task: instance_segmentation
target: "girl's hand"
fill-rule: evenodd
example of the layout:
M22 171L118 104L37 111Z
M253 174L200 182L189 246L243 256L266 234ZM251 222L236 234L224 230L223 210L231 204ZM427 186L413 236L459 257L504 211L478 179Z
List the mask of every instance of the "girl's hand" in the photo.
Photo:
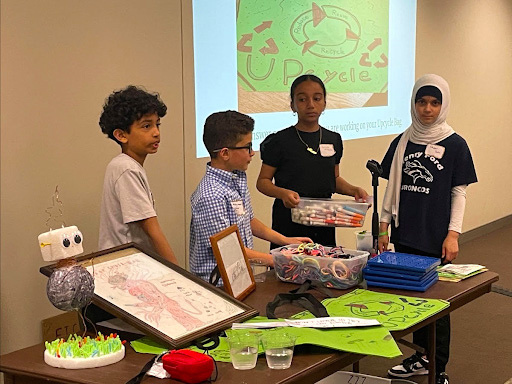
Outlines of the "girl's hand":
M389 247L389 234L388 232L389 224L385 222L380 222L379 225L378 247L378 252L381 253L389 250L388 245Z
M378 248L379 253L381 253L389 250L388 245L389 247L389 235L383 235L378 237Z
M356 201L359 201L366 202L366 200L368 196L368 194L363 188L359 187L355 187L354 197Z
M459 234L454 231L449 231L443 243L442 248L442 264L446 264L451 262L457 258L459 249L458 242Z
M282 194L281 195L281 199L283 203L286 208L295 208L298 204L300 200L300 197L298 193L290 190L284 190Z

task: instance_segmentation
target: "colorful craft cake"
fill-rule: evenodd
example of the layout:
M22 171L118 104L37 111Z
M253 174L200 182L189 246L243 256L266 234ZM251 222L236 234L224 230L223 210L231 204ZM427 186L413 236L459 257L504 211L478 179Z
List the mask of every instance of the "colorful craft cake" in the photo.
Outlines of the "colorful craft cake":
M109 365L117 362L123 359L125 355L125 347L117 334L111 334L106 337L99 332L97 338L91 338L88 336L84 338L76 335L70 335L67 340L61 339L57 339L52 342L45 342L46 349L44 353L44 361L49 365L59 368L71 369L94 368Z

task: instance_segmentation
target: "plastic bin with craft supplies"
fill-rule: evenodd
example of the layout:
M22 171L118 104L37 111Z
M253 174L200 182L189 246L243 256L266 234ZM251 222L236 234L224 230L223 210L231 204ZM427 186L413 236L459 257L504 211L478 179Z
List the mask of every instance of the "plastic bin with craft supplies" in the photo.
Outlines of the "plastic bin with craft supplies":
M366 266L369 254L369 252L347 249L340 247L325 247L319 244L311 243L303 243L301 244L293 244L270 250L273 258L276 275L281 281L301 284L308 280L319 283L328 288L346 289L362 282L362 269Z
M292 221L296 223L311 226L350 227L361 227L364 223L365 217L370 204L365 202L358 202L354 200L329 199L311 198L301 198L296 208L291 208Z

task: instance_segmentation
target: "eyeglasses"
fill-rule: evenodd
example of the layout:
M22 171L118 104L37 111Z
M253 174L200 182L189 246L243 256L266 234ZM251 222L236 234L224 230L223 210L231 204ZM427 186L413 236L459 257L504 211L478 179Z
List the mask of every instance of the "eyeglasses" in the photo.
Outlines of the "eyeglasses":
M233 150L245 149L247 150L249 154L253 152L252 146L252 142L251 142L244 146L242 146L224 147L220 149L213 150L212 152L216 153L221 151L225 148Z

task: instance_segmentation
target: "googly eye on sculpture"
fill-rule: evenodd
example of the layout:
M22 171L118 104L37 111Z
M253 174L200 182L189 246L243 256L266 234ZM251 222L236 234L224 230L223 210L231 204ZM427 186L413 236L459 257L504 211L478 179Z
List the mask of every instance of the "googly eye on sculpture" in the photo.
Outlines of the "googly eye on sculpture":
M55 307L64 311L79 310L87 305L92 299L94 292L94 279L90 273L83 267L75 262L74 257L83 253L83 236L76 226L71 226L65 227L62 221L62 227L57 229L51 229L47 232L43 233L38 236L38 240L42 255L43 260L50 262L57 262L57 266L49 278L46 289L48 298ZM58 197L58 186L53 197L53 206L46 209L49 216L47 224L52 220L57 221L55 217L55 210L56 208L62 217L62 212L58 205L62 205Z

